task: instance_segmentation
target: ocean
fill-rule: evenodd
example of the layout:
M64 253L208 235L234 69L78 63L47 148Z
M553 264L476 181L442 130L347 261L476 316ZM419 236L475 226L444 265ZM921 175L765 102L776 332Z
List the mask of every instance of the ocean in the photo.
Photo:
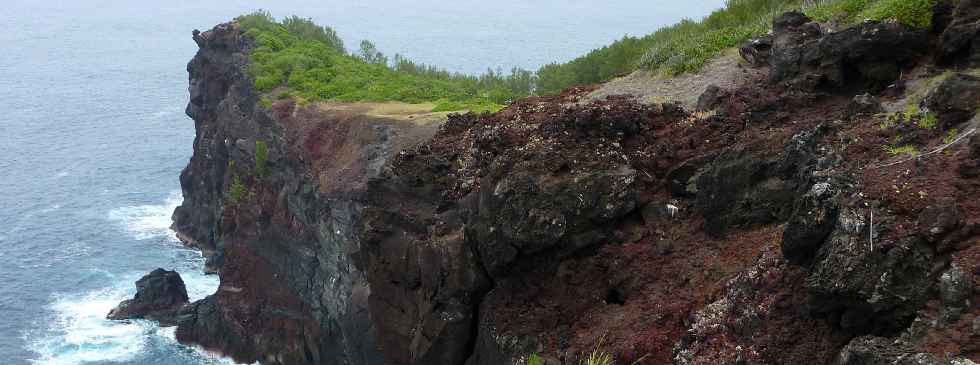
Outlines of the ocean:
M0 364L213 364L227 361L175 342L172 328L160 328L148 321L115 322L103 319L108 310L135 293L134 280L157 267L180 271L193 301L214 292L219 278L201 273L203 262L198 252L182 247L168 227L173 209L181 202L178 175L190 157L195 128L183 111L187 101L186 65L197 49L189 34L195 28L203 30L244 13L263 8L280 17L295 14L335 27L350 49L369 38L387 55L398 53L415 60L466 73L516 66L532 69L549 62L567 60L626 35L642 35L686 17L698 18L723 5L724 0L691 0L680 3L668 0L552 1L396 1L392 0L330 1L279 0L274 2L211 0L4 0L0 10L0 175Z

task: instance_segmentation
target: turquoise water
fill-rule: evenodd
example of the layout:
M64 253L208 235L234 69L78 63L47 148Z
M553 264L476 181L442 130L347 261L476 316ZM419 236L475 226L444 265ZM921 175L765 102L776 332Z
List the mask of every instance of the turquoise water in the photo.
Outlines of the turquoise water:
M173 208L180 203L178 175L190 156L194 130L192 121L182 113L187 100L186 63L197 49L189 34L193 28L205 29L247 11L264 8L278 15L300 14L335 27L349 46L370 38L387 54L400 53L418 61L440 65L454 71L474 73L489 68L519 66L532 69L550 61L565 60L628 34L644 34L686 16L699 17L722 5L722 0L691 0L679 5L669 0L588 2L580 1L359 1L355 2L283 0L264 4L256 1L4 0L0 14L0 183L0 364L209 364L211 356L175 343L172 329L162 329L149 322L120 323L102 319L111 307L134 293L133 281L157 266L180 271L194 300L215 291L219 279L201 274L202 260L197 252L183 248L168 229Z

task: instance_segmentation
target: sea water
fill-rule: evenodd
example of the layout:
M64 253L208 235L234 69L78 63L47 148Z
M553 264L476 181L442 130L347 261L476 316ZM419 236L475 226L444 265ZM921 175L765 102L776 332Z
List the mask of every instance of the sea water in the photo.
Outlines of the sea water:
M186 63L197 49L190 37L191 29L205 29L243 13L262 8L281 16L296 14L333 26L352 49L363 39L373 40L381 51L468 73L514 66L535 69L546 62L566 60L629 34L644 34L685 17L698 18L723 5L723 0L691 0L680 3L668 0L550 1L499 1L281 0L270 2L219 0L3 0L0 4L0 364L209 364L227 361L175 342L173 328L160 328L150 321L117 322L103 319L110 309L135 293L134 281L156 267L180 271L193 301L214 292L219 278L202 274L201 254L183 247L169 230L171 211L181 202L178 175L190 156L194 133L193 122L182 113L187 101Z

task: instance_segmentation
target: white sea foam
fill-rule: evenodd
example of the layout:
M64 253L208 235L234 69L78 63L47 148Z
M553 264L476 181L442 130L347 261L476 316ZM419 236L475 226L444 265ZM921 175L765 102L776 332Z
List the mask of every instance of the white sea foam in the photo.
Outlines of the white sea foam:
M141 352L146 344L147 336L155 326L148 321L131 321L127 322L111 321L105 319L105 314L122 300L132 295L135 289L127 290L120 286L98 290L79 296L63 296L56 299L48 308L55 315L48 335L30 342L30 349L40 356L31 363L48 365L75 364L98 361L119 362L130 360ZM133 280L125 280L131 286Z
M38 355L32 364L65 365L89 362L129 362L137 360L149 351L148 346L162 344L171 351L191 351L189 361L204 364L233 364L216 356L199 349L190 349L177 343L174 336L174 328L161 328L151 321L114 321L105 319L105 315L122 300L132 297L135 291L132 283L140 276L137 272L118 278L114 286L79 295L59 295L48 308L54 315L54 319L43 333L38 331L28 335L29 349ZM199 269L181 273L191 300L197 300L214 293L218 286L218 278L213 275L204 275Z
M30 350L37 354L32 364L63 365L96 362L140 363L148 356L160 351L164 351L192 363L207 364L234 364L232 362L201 350L187 347L176 342L173 328L161 328L151 321L113 321L105 319L105 315L122 300L132 297L135 292L134 282L143 273L134 272L118 276L107 273L113 284L109 287L78 294L59 294L46 309L52 314L53 320L24 335ZM177 241L170 228L170 218L173 211L183 200L178 190L170 194L162 204L136 206L113 209L109 214L110 219L119 223L135 238L139 240L164 237ZM174 257L191 301L198 300L215 293L220 281L216 275L205 275L202 269L204 260L199 251L174 245Z
M163 204L133 206L114 209L109 212L109 218L122 224L126 230L130 233L137 239L141 240L162 237L167 237L176 242L177 240L174 232L170 230L172 214L175 208L181 204L182 200L182 196L180 191L175 191L170 194Z

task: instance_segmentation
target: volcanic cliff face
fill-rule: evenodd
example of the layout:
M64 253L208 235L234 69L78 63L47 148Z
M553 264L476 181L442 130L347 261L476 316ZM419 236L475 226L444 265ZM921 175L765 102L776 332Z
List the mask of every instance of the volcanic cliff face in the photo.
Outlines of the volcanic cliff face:
M953 32L980 32L980 1L962 0L957 10L937 6L937 26L930 30L912 30L894 23L869 23L834 32L796 12L777 17L773 33L741 48L747 75L733 90L706 86L695 113L673 103L651 104L625 96L586 102L593 88L573 88L560 95L524 99L493 115L450 115L443 123L370 113L367 106L300 105L288 99L263 107L245 70L251 41L232 23L194 36L201 49L189 66L191 99L188 109L198 131L192 160L181 176L185 202L174 214L175 228L186 242L202 248L222 280L217 294L183 308L177 339L233 356L236 360L272 364L513 364L539 353L548 364L574 364L599 343L622 362L696 364L937 364L980 360L980 311L975 285L980 265L980 188L980 126L977 70L980 48ZM900 146L916 146L918 155L896 152Z
M433 135L436 125L367 117L344 110L322 111L315 106L305 107L283 100L268 108L261 107L251 79L244 73L252 41L230 23L193 36L201 49L188 66L191 99L186 112L195 120L196 134L193 158L180 176L185 202L174 212L174 227L184 241L201 248L208 257L208 267L220 274L221 284L217 293L188 307L177 332L177 339L230 355L241 362L261 361L270 364L379 364L383 361L375 343L375 325L368 310L369 286L350 258L359 251L358 229L366 183L399 149Z

